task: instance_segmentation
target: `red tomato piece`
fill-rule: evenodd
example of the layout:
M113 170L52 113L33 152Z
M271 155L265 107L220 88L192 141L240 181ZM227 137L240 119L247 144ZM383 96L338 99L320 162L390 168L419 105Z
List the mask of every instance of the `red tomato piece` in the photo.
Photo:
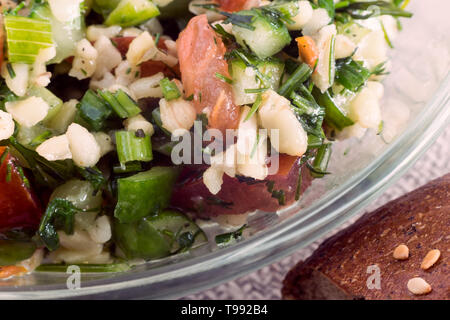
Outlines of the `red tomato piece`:
M30 188L25 185L19 170L15 164L13 159L9 154L0 165L0 231L5 231L14 228L25 228L34 230L38 228L42 212L40 204L38 200ZM6 149L5 147L0 147L0 156L3 155Z
M141 64L141 72L140 77L148 77L160 72L161 72L166 76L171 78L179 76L179 67L175 66L174 68L170 68L161 61L155 61L149 60ZM121 54L125 56L128 50L130 44L134 39L136 37L116 37L112 39L112 40ZM167 48L164 43L163 39L158 40L158 47L163 50L166 50Z
M231 85L220 79L220 75L224 76L229 78L228 64L224 57L226 50L225 46L221 38L215 32L208 23L206 15L200 15L190 20L185 30L180 33L177 44L182 82L187 96L193 95L194 104L198 113L202 113L205 108L209 111L209 126L220 130L223 132L227 129L235 129L239 121L239 107L234 104Z
M300 158L281 155L280 160L279 170L277 174L269 176L263 181L234 178L224 175L221 191L215 195L211 194L203 182L202 176L203 170L195 170L191 168L185 168L180 177L179 182L175 188L172 198L172 205L182 210L192 212L198 217L204 218L213 217L226 214L229 215L241 214L258 210L271 212L280 209L284 205L280 205L277 198L272 197L272 194L268 190L268 182L273 181L273 191L283 190L285 195L285 205L289 205L294 201L297 187L300 164ZM310 186L312 179L307 169L304 165L302 168L302 177L301 194Z
M248 9L259 6L260 2L260 0L218 0L221 9L228 12L235 12Z

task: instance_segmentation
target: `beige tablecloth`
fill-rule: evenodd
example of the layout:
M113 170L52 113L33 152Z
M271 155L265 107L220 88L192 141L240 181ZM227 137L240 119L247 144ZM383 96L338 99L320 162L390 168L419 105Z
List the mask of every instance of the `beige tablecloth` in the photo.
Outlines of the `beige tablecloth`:
M331 233L324 238L280 261L248 275L218 286L206 291L186 297L188 299L279 299L281 296L280 291L285 274L300 260L304 259L311 254L324 239L331 235ZM359 214L369 211L371 211L387 202L415 189L431 180L450 172L450 125L436 142L406 174L394 185L388 189L375 201Z

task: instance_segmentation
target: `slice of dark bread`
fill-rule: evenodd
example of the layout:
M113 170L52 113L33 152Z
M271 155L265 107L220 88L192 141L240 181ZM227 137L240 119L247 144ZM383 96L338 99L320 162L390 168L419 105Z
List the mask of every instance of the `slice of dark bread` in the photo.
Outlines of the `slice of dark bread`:
M302 300L317 299L450 299L450 268L449 264L450 246L450 173L410 193L390 202L377 210L362 217L356 223L327 240L305 261L297 264L287 275L283 283L282 295L284 299L298 299ZM419 276L431 285L432 292L422 295L414 295L408 289L407 284L410 279ZM427 253L433 249L439 249L441 253L439 260L428 270L421 270L421 263ZM409 249L409 258L405 260L396 260L393 256L394 249L401 244L405 244ZM380 289L377 289L375 278L378 268L380 277Z

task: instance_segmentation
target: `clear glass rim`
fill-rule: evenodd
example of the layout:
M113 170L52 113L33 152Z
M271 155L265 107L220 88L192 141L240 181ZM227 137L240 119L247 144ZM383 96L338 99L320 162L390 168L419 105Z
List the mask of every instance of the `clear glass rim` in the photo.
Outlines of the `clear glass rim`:
M233 246L175 263L140 272L119 274L110 278L82 283L82 288L75 290L69 290L63 285L46 285L19 287L1 287L0 292L0 299L43 299L103 297L116 298L175 298L210 287L245 274L271 263L311 243L328 231L347 221L370 201L398 179L428 148L450 122L450 108L447 107L450 101L450 73L448 73L440 87L413 123L366 168L309 207L302 210L302 215L294 215L277 225Z

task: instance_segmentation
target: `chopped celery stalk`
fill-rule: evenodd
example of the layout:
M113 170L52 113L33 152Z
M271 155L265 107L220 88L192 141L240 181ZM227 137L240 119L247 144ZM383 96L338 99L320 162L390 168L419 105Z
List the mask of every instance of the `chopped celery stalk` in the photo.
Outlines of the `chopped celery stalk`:
M52 37L56 47L56 56L49 63L59 63L70 56L74 56L76 50L76 46L79 41L86 37L85 30L84 16L80 12L80 16L71 21L62 22L53 15L47 3L43 2L43 3L34 5L32 11L31 16L35 18L46 20L51 24Z
M83 97L78 107L78 114L79 116L92 130L97 131L101 130L104 127L106 119L111 115L111 111L110 107L106 104L104 100L97 96L94 91L88 90Z
M132 268L128 264L124 263L114 263L112 264L79 264L75 265L80 269L80 272L85 273L99 273L108 272L112 273L117 272L124 272L129 270ZM61 272L66 273L69 266L73 266L74 264L69 265L65 264L44 264L37 267L35 271L38 272Z
M362 85L366 82L371 75L371 73L369 70L362 66L362 63L355 61L351 59L345 59L337 62L336 67L336 81L342 85L347 89L353 92L358 91Z
M27 96L33 96L40 97L49 104L49 110L47 115L45 119L44 120L44 124L45 124L53 118L60 110L64 102L60 99L49 90L45 88L36 86L32 86L27 92Z
M315 99L320 106L324 107L326 112L325 121L331 126L339 130L343 129L354 124L352 120L346 116L344 112L338 107L331 97L329 91L323 93L315 86L312 93Z
M167 207L169 203L173 187L178 175L178 169L171 167L153 167L151 170L139 173L129 177L118 179L118 201L113 215L123 223L128 223L135 222L149 215L154 214Z
M150 136L138 130L137 132L125 131L117 131L115 135L116 139L117 151L119 160L121 164L125 164L131 161L142 161L147 162L152 160L153 158Z
M152 1L148 0L121 0L115 9L111 12L107 18L104 23L109 26L114 25L119 25L122 27L128 27L138 25L154 17L158 16L160 12L157 7Z
M0 266L13 265L19 262L27 259L31 257L36 249L36 245L30 241L8 240L0 240Z
M329 174L325 171L327 170L332 151L332 144L328 143L329 144L324 144L318 148L315 158L312 165L311 171L311 175L316 178L322 178L325 174Z
M283 22L272 15L264 14L263 10L254 9L252 10L246 10L236 13L236 15L251 16L251 21L250 28L234 24L233 25L233 32L239 44L240 44L244 47L248 46L259 58L263 59L274 55L282 50L287 45L291 42L291 38L287 29Z
M4 18L4 22L6 31L8 48L8 58L10 63L23 63L32 64L41 49L53 46L52 33L52 27L49 21L33 18L18 16L6 15Z
M164 97L167 101L178 99L181 95L181 94L178 88L175 84L175 83L169 80L168 78L165 78L160 81L160 86L161 86Z
M286 97L289 97L292 92L294 91L299 87L310 77L312 73L312 69L307 65L303 63L302 63L287 80L280 88L278 91L279 94Z
M201 229L192 221L184 215L176 211L164 211L159 214L141 219L135 223L125 224L115 220L114 229L114 235L117 243L128 259L143 259L148 260L161 258L197 247L203 244L207 243L207 238Z
M103 90L98 92L101 97L106 101L117 114L121 118L125 118L132 117L137 115L142 111L139 107L123 90L119 90L113 94L107 90Z

